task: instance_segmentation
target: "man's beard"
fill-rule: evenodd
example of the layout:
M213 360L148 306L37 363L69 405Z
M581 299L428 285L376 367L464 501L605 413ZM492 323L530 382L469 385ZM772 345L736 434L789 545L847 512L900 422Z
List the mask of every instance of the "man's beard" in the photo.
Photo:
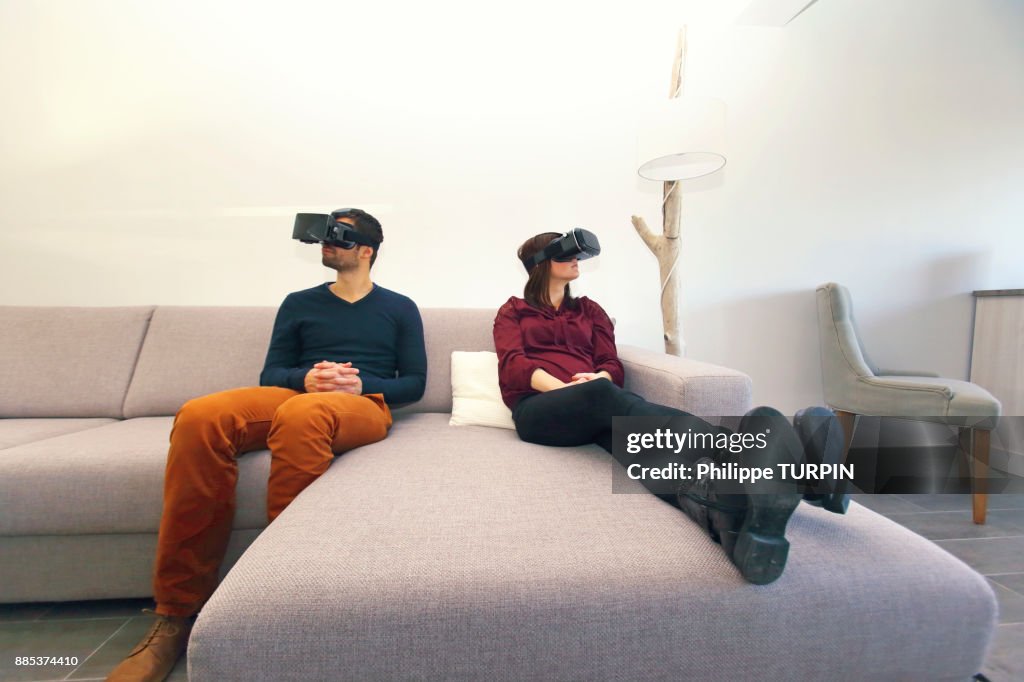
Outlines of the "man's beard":
M338 272L343 272L356 270L358 267L358 263L348 262L343 259L340 253L337 253L332 256L324 255L322 257L322 265Z

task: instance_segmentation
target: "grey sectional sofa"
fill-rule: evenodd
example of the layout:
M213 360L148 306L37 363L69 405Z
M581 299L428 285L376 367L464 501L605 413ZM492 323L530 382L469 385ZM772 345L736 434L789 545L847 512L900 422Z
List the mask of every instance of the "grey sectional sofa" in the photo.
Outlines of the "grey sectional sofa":
M838 679L965 680L979 669L996 620L995 598L983 578L942 549L855 503L844 517L802 504L790 524L791 555L783 578L763 587L746 585L718 547L677 510L648 494L611 494L613 461L598 447L559 449L522 444L508 429L449 426L451 350L491 350L491 310L423 310L430 366L427 391L422 401L399 410L389 438L343 455L268 528L264 509L269 452L241 456L238 505L226 578L197 620L189 648L189 674L194 680L445 680ZM275 311L264 308L0 308L0 602L149 596L168 432L174 411L189 397L256 382ZM622 346L629 387L650 398L704 415L738 415L750 407L750 380L738 371Z

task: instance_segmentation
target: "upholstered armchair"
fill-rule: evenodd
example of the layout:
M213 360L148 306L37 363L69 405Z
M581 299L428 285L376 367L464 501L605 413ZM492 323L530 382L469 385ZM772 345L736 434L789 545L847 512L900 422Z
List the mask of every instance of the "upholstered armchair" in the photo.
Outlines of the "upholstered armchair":
M988 472L990 433L995 427L1001 408L999 401L978 385L966 381L944 378L929 372L878 369L869 359L858 334L848 290L835 282L816 287L823 384L825 401L837 414L845 431L847 451L851 443L858 415L898 418L941 423L958 428L961 447L970 454L972 461L973 520L978 524L984 524L987 504L985 482Z

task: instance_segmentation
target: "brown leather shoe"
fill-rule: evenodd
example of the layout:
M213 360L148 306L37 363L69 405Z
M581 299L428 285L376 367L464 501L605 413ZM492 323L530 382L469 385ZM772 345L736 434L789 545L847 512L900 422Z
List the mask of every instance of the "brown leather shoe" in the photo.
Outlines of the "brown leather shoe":
M169 675L177 661L185 651L193 621L191 617L164 616L146 609L143 612L152 613L157 619L148 633L116 668L107 676L107 682L161 682Z

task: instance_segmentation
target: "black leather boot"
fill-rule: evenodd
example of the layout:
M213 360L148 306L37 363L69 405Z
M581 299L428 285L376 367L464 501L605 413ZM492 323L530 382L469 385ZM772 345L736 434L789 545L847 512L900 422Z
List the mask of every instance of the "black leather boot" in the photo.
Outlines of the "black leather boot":
M746 508L738 507L727 507L718 504L710 478L705 476L701 478L682 481L677 492L677 502L681 510L710 535L715 542L722 543L721 535L718 528L722 525L717 517L713 523L710 510L721 511L730 515L742 518ZM714 461L710 458L700 458L694 465L713 465Z
M742 484L734 480L714 480L707 477L698 480L684 481L676 495L681 509L708 531L712 538L721 543L728 556L746 580L755 584L768 584L779 578L784 570L788 556L789 544L785 537L785 528L801 497L801 491L795 483L779 480L754 484ZM740 425L740 433L767 433L765 448L745 448L741 453L722 452L715 460L716 465L724 465L730 462L747 467L775 467L779 464L799 464L803 462L803 448L793 429L779 412L770 408L757 408L746 415ZM698 463L711 461L703 458Z
M803 445L806 461L813 464L829 464L836 465L842 463L845 438L841 424L832 410L824 407L810 407L799 411L794 415L793 424L794 428ZM813 505L822 507L835 513L845 514L849 504L848 486L846 481L834 481L830 484L810 485L802 498Z

